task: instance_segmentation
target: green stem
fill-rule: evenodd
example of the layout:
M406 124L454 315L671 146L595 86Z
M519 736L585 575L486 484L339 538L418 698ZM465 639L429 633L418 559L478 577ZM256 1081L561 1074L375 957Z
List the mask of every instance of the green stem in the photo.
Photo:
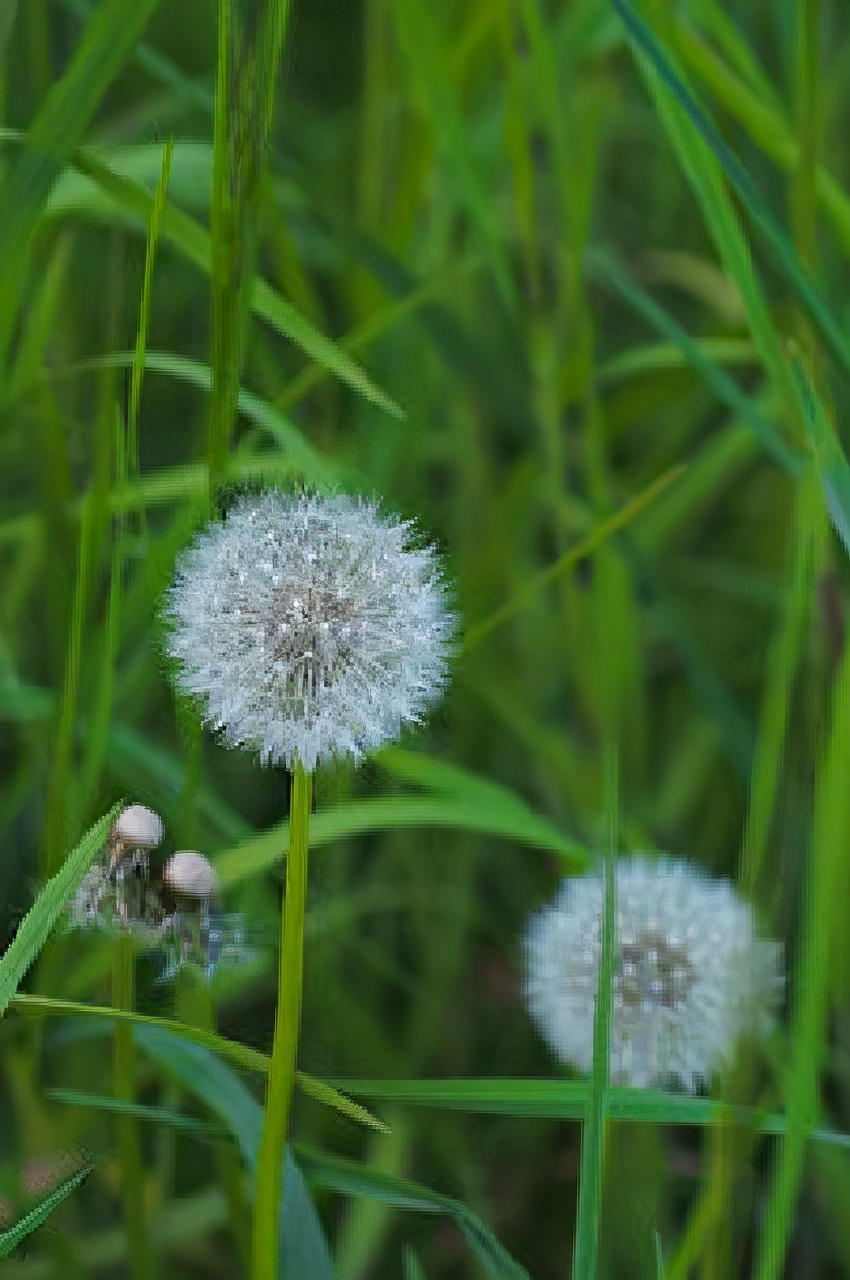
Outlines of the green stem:
M309 818L311 798L311 779L299 764L293 772L290 806L289 848L286 858L286 881L282 916L277 1008L263 1131L258 1160L252 1244L252 1280L275 1280L278 1270L280 1209L282 1197L285 1147L288 1134L295 1077L302 988L304 923L306 902Z
M144 1178L136 1121L132 1116L126 1115L117 1119L121 1172L121 1191L129 1248L130 1272L134 1280L147 1280L152 1274L152 1259L145 1215ZM135 1001L135 958L132 937L122 933L117 940L114 954L112 980L112 1003L118 1009L132 1011ZM116 1098L132 1103L135 1089L135 1050L130 1023L117 1022L115 1027L114 1076Z

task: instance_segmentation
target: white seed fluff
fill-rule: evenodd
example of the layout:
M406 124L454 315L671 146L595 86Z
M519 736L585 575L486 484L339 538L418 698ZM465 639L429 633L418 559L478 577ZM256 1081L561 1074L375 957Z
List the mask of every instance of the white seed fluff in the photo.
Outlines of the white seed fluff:
M615 941L610 1066L612 1083L647 1088L676 1076L684 1087L693 1092L729 1059L741 1034L763 1035L770 1032L783 988L781 944L756 938L751 909L739 899L729 880L712 880L694 866L680 860L634 856L619 860L616 869ZM525 935L526 995L529 1011L540 1032L559 1059L588 1074L592 1069L594 1021L602 927L603 879L598 871L563 882L555 901L531 917Z
M263 763L315 768L317 762L335 755L359 756L399 736L404 723L418 723L445 684L456 619L445 603L447 591L434 547L412 547L413 523L384 516L375 504L345 496L291 496L275 490L238 501L223 520L209 525L180 557L163 612L169 625L166 650L177 663L176 683L184 692L201 698L205 720L228 744L257 751Z

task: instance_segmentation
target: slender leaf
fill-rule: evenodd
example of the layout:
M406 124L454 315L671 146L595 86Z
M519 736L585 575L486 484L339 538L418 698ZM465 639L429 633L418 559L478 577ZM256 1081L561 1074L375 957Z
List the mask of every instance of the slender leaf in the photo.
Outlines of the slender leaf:
M419 1184L323 1153L296 1143L296 1153L310 1184L350 1195L363 1196L394 1207L428 1215L440 1214L450 1216L462 1232L486 1275L492 1280L529 1280L527 1271L509 1255L485 1224L465 1205Z
M0 1017L12 1001L23 978L43 947L66 902L73 895L98 852L104 845L121 806L117 805L93 825L63 862L60 869L42 888L34 904L22 921L13 940L0 960Z

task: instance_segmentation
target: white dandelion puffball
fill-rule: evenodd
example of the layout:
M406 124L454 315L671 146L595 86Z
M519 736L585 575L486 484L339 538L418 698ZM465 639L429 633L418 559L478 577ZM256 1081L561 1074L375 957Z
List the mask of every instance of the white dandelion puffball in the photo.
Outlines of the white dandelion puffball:
M169 628L165 649L178 666L175 682L185 692L203 699L205 720L231 745L257 750L263 763L314 768L318 761L337 755L359 756L398 736L404 723L418 723L445 683L456 621L446 602L447 590L434 547L412 547L413 523L383 515L375 504L346 496L291 496L276 490L240 499L222 521L209 525L179 559L164 611Z
M677 860L631 856L616 863L614 966L610 1061L611 1083L647 1088L676 1076L692 1092L729 1059L742 1032L763 1036L771 1030L783 988L781 945L756 938L751 909L741 901L729 880L712 880L692 864ZM526 994L529 1012L557 1058L588 1074L592 1070L595 1005L602 933L603 877L599 870L564 882L555 900L530 918L525 938Z

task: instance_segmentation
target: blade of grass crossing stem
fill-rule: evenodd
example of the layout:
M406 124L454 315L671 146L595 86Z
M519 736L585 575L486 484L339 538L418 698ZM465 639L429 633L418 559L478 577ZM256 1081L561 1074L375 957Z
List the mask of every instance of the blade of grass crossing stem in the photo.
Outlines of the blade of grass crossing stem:
M657 83L681 117L686 116L696 133L700 135L736 192L753 223L773 252L777 265L805 309L838 364L850 377L850 349L840 327L821 298L784 229L778 223L748 172L690 93L656 38L650 26L637 15L628 0L611 0L623 21L633 48L652 69Z
M795 516L791 530L791 581L786 604L779 621L765 669L766 673L751 773L750 788L740 860L740 883L747 896L754 895L758 887L782 772L784 752L786 747L791 696L811 612L816 563L822 562L826 531L826 521L819 478L814 467L809 466L800 481L795 497Z
M0 1258L8 1257L23 1241L43 1224L56 1207L85 1182L95 1167L92 1163L88 1163L65 1179L37 1205L30 1209L8 1230L0 1231Z
M465 1205L419 1184L381 1172L297 1143L295 1152L310 1185L336 1191L342 1194L366 1197L397 1208L428 1215L445 1215L453 1219L465 1238L488 1280L529 1280L528 1273L504 1248L485 1224Z
M610 747L606 750L605 769L606 816L609 833L609 845L604 858L604 883L602 927L594 1027L593 1066L589 1101L582 1129L577 1218L573 1272L574 1280L596 1280L603 1187L604 1161L610 1081L610 1055L616 915L616 862L618 838L618 786L616 749Z
M251 309L284 337L298 345L306 354L360 394L395 417L403 418L404 414L398 405L372 382L363 369L336 344L313 327L307 319L288 303L263 279L255 278L251 294ZM75 168L93 181L122 208L147 224L153 199L142 185L115 172L92 151L80 149L72 155ZM212 251L210 235L196 220L167 203L162 214L161 235L201 270L209 274L212 269Z
M561 858L566 869L575 871L587 865L589 850L529 807L504 802L492 811L481 806L485 797L492 803L496 794L486 789L457 796L429 796L405 795L362 800L314 815L311 824L310 836L311 846L316 847L364 831L404 829L417 826L450 827L487 833L550 851ZM215 860L222 886L232 885L272 865L287 843L287 824L281 824L255 837L249 837Z
M268 1055L207 1030L168 1019L108 1007L33 995L14 995L9 1002L18 1012L55 1017L80 1017L101 1021L124 1021L141 1028L154 1027L162 1035L200 1045L241 1069L267 1074L271 1063ZM354 1122L382 1132L388 1132L386 1126L363 1107L344 1096L335 1088L299 1070L296 1074L296 1084L303 1093L323 1105L333 1109Z
M281 916L277 1001L271 1063L269 1069L262 1137L258 1158L252 1241L252 1280L268 1280L273 1275L278 1254L281 1196L285 1189L282 1166L290 1124L300 1024L303 966L303 948L312 779L297 762L291 778L290 835L285 864L285 888Z
M835 679L832 702L832 721L816 775L810 868L802 899L801 939L794 985L796 996L791 1023L791 1052L785 1091L789 1133L776 1154L754 1270L755 1280L777 1280L783 1271L802 1176L806 1133L817 1123L820 1101L820 1070L826 1041L830 971L836 943L848 926L846 903L846 868L848 863L847 782L850 772L850 644L846 645Z
M149 325L153 271L162 212L165 202L173 154L173 142L169 140L162 152L162 169L151 209L136 343L131 368L129 402L125 435L120 416L116 415L115 457L116 461L116 483L119 487L135 480L139 473L138 422L146 359L146 344ZM122 536L127 517L121 512L118 524L119 536L113 538L106 618L95 703L87 728L81 773L81 792L84 797L90 796L96 787L104 755L112 711L121 618L122 583ZM142 504L137 512L143 536L146 530L146 508Z
M263 1114L260 1105L232 1069L206 1047L182 1041L156 1027L148 1025L136 1028L137 1036L146 1053L221 1119L235 1138L246 1166L252 1176L256 1175L263 1127ZM283 1174L284 1191L275 1235L280 1241L280 1248L267 1275L272 1280L333 1280L334 1271L329 1248L314 1205L296 1161L287 1146Z
M210 482L213 486L224 472L235 425L242 359L245 345L254 282L257 228L262 181L265 171L276 85L288 13L288 0L219 0L218 51L214 129L213 181L211 219L212 361L213 378L208 449Z
M64 905L75 891L96 855L105 843L112 824L121 807L116 806L91 827L64 861L55 876L47 882L38 895L34 904L21 923L13 940L0 960L0 1017L13 999L21 981L43 947Z
M8 347L23 294L29 244L39 224L51 187L85 131L108 88L131 53L140 34L157 5L159 0L140 0L128 8L125 0L107 0L87 25L71 61L61 78L54 84L40 108L17 159L0 185L0 380L5 381Z

